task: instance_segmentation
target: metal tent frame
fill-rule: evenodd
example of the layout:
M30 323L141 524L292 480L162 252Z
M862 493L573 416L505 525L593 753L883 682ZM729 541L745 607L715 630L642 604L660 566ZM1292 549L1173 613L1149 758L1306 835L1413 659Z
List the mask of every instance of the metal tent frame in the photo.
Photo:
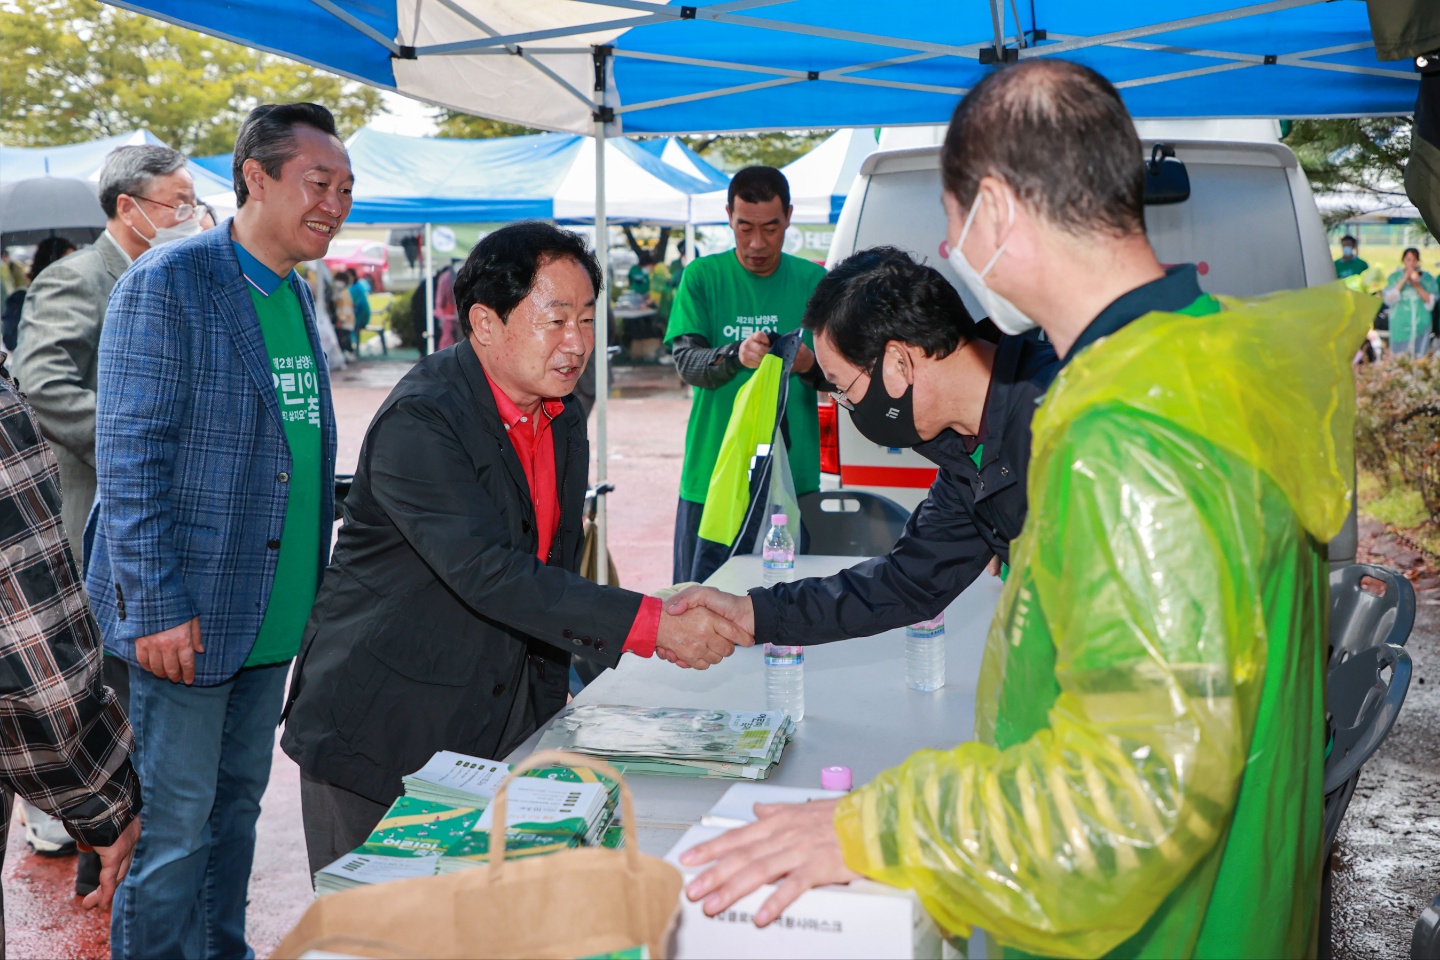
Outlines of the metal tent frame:
M1270 55L1146 42L1143 38L1331 2L1327 0L1276 0L1089 36L1048 33L1016 23L1012 34L1004 0L988 0L994 36L973 43L953 44L809 25L745 15L745 11L784 4L790 0L732 0L702 7L663 4L645 0L570 0L574 3L637 12L638 16L602 19L571 26L503 34L453 0L431 0L471 23L481 35L465 40L416 46L388 38L338 6L333 0L308 0L359 30L402 60L458 56L514 56L523 59L568 96L589 109L608 135L621 135L624 115L799 83L826 81L963 97L969 88L916 83L857 74L944 57L995 63L1058 55L1098 47L1165 53L1225 62L1117 82L1117 88L1127 89L1269 65L1276 65L1419 82L1413 71L1325 61L1315 59L1372 48L1373 40ZM898 56L816 71L781 67L735 59L717 60L623 49L605 45L581 47L526 47L537 42L608 31L628 30L687 21L709 21L771 32L823 38L909 51ZM614 60L628 58L760 75L769 79L627 104L608 102L605 94L614 87L605 78ZM591 57L595 63L597 97L584 93L543 60L554 58ZM689 127L673 133L725 132Z

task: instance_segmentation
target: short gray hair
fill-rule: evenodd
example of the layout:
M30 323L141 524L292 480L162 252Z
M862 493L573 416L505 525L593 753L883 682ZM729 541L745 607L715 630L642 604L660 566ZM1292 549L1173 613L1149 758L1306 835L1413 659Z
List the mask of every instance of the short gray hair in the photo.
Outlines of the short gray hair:
M186 164L186 156L171 148L155 145L121 146L106 156L99 178L99 200L108 219L117 216L117 203L119 195L143 196L155 178L174 173Z

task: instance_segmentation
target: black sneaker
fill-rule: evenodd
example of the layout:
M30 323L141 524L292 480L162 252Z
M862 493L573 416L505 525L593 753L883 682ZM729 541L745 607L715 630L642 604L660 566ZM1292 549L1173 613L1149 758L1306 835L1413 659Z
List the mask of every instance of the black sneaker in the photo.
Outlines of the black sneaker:
M99 888L100 860L99 855L92 851L80 851L77 860L77 871L75 885L76 896L85 896Z

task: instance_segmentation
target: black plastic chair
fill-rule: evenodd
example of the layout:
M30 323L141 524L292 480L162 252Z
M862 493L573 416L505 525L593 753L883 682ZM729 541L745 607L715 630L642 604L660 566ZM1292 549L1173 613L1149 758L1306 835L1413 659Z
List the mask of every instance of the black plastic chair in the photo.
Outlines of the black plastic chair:
M1352 564L1331 573L1330 657L1327 684L1327 719L1334 738L1326 763L1324 780L1323 853L1319 949L1322 960L1330 956L1332 932L1331 850L1358 783L1359 771L1392 728L1408 687L1412 666L1403 648L1414 625L1416 605L1413 587L1402 575L1390 569L1368 564ZM1367 577L1384 584L1384 592L1373 595L1362 586Z
M1325 854L1327 859L1355 786L1361 765L1372 755L1392 727L1407 690L1411 670L1408 656L1401 650L1414 626L1416 603L1413 587L1402 575L1390 569L1368 564L1352 564L1331 573L1330 659L1327 686L1327 718L1334 738L1325 768ZM1373 594L1362 587L1367 577L1384 585L1383 594ZM1380 676L1387 667L1394 672L1387 682ZM1346 666L1359 658L1352 668Z
M801 516L809 536L809 554L821 555L876 557L888 553L903 531L910 514L902 507L886 497L868 492L841 490L815 492L798 498Z
M1331 610L1330 628L1331 668L1350 655L1380 642L1404 646L1413 627L1416 614L1416 601L1413 587L1406 578L1397 572L1380 566L1356 563L1332 572L1330 576ZM1368 577L1384 585L1384 592L1378 595L1366 591L1361 584Z
M1325 850L1328 855L1362 766L1375 752L1393 727L1408 690L1412 669L1409 654L1396 644L1380 643L1352 655L1329 671L1326 702L1333 738L1330 754L1325 763L1324 790L1326 798L1325 829Z
M1410 953L1411 960L1440 960L1440 896L1436 896L1431 902L1415 924Z
M343 520L342 507L343 503L348 495L353 484L354 474L337 474L335 478L334 491L334 520Z

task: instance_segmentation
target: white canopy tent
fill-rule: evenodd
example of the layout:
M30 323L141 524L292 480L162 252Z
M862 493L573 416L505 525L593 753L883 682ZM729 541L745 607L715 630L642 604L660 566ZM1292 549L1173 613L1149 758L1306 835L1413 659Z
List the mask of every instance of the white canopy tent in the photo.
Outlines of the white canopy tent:
M789 183L793 208L792 222L806 224L829 224L834 223L864 160L879 148L875 130L871 128L841 129L782 169ZM726 223L727 189L719 189L694 197L694 224Z

